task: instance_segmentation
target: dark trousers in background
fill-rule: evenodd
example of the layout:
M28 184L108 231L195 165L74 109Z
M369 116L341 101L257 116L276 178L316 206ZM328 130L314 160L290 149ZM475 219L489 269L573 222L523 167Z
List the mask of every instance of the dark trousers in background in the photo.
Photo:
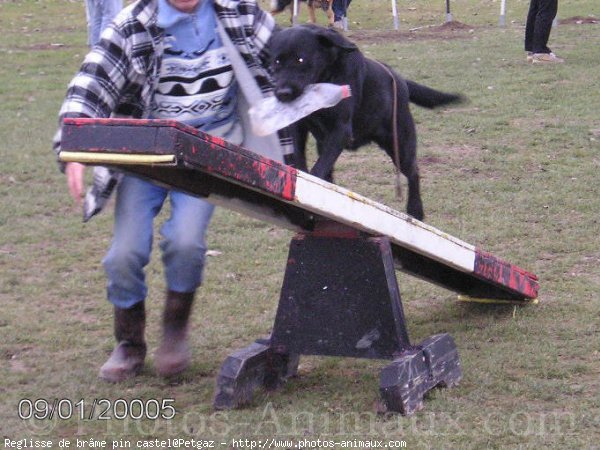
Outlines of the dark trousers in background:
M334 13L334 19L336 22L341 20L342 18L346 16L346 11L351 2L351 0L333 0L332 9Z
M525 35L525 50L529 52L538 53L550 53L551 51L547 45L551 30L553 21L556 16L558 7L558 0L531 0L526 24Z

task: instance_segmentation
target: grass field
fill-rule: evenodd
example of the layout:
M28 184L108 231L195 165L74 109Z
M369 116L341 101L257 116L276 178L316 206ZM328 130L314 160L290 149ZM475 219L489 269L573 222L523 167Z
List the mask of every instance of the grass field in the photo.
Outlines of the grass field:
M172 438L215 440L220 447L242 447L231 439L263 441L268 438L320 441L365 440L404 441L409 449L594 449L600 441L600 178L600 57L600 25L566 20L552 31L550 46L568 62L559 66L534 67L526 64L522 43L527 1L508 1L507 27L497 27L500 1L460 0L453 2L454 27L440 27L446 17L442 0L399 1L400 31L393 32L389 2L381 0L354 0L350 10L350 36L367 55L386 61L405 76L440 89L466 93L469 104L435 113L413 107L419 131L419 154L427 222L538 274L541 286L540 304L524 307L463 304L452 293L398 273L411 339L416 342L434 333L449 332L457 343L465 376L458 387L431 392L423 410L411 417L377 413L378 376L386 361L302 357L299 376L275 393L258 392L251 405L243 410L215 412L211 407L215 378L226 355L269 333L273 320L291 232L221 209L216 214L209 236L211 255L193 318L193 366L178 379L164 380L154 375L150 358L142 376L121 385L104 384L95 375L113 346L111 307L104 298L105 281L100 261L110 241L110 211L83 225L68 195L64 177L57 171L51 146L58 110L67 85L86 52L83 3L64 0L0 0L0 157L0 358L0 436L4 439L50 439L56 449L61 438L76 446L76 439L119 440L121 444ZM337 183L399 209L405 208L394 197L392 166L378 149L368 148L344 155L339 164ZM86 418L94 399L153 402L174 399L176 414L172 420L122 418L119 407L104 420ZM157 346L164 285L158 252L147 269L150 286L148 336L151 351ZM600 6L596 0L561 0L558 18L600 16ZM51 420L29 419L28 405L38 399L63 401Z

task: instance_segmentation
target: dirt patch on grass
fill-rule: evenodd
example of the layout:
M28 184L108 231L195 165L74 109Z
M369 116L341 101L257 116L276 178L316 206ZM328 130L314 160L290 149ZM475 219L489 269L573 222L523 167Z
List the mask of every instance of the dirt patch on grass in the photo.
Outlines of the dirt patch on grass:
M36 51L57 50L61 50L71 48L79 47L84 48L84 46L71 45L67 44L59 43L37 43L39 44L34 44L26 46L21 46L17 47L18 50L27 51Z
M469 31L474 30L473 26L457 21L450 21L440 25L426 28L430 31L440 33L444 33L460 31Z
M583 16L575 16L568 18L559 20L559 24L579 24L577 25L584 24L596 24L600 23L600 19L596 18L597 17Z
M456 21L452 21L439 25L426 26L411 29L408 31L397 31L393 30L383 31L364 30L350 31L347 35L352 41L360 43L386 43L399 41L416 40L434 40L463 39L468 37L475 31L475 27Z

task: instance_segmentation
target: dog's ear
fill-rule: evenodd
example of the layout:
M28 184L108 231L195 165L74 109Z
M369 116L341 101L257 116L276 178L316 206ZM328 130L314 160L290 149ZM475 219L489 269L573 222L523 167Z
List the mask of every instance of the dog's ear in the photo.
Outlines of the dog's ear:
M358 47L347 39L342 34L331 28L326 28L320 27L317 32L317 38L320 44L326 47L333 47L341 49L346 52L350 52L357 51Z

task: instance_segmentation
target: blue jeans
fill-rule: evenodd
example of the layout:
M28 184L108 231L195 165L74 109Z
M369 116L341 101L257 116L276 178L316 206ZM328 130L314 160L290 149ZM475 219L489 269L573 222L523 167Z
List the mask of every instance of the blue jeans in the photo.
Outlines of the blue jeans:
M86 14L88 29L88 44L91 48L99 41L101 33L106 27L121 10L123 7L123 0L85 0L86 6Z
M108 279L107 294L108 300L118 307L127 309L146 299L147 287L145 280L144 267L148 264L152 248L154 219L160 211L167 197L170 197L171 211L170 217L160 228L162 239L160 243L167 287L169 290L182 293L193 292L201 284L206 250L205 234L215 207L205 200L159 186L140 178L125 175L118 186L116 200L113 238L111 246L103 262Z

